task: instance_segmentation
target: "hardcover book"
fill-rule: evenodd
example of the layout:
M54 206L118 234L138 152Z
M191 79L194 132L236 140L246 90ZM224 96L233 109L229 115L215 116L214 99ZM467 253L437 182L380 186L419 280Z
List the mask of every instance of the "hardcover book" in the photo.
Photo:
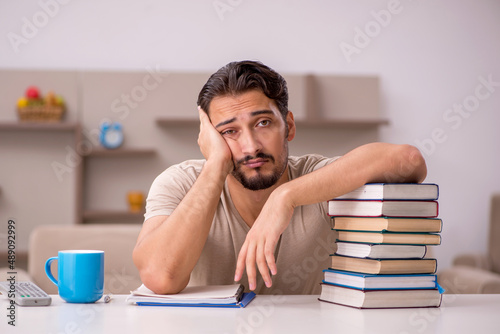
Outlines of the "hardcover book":
M437 184L431 183L368 183L355 190L338 197L336 199L352 199L375 200L397 200L401 199L408 200L437 200L439 196L439 189Z
M366 274L335 270L329 269L325 269L323 283L338 285L363 290L381 290L404 289L433 289L437 288L437 275L433 274L418 274L396 275L380 275Z
M371 231L406 232L437 233L442 231L442 220L439 218L402 218L380 217L332 217L332 228L338 230L365 231Z
M344 241L368 243L387 244L403 244L426 245L439 245L441 242L441 237L439 234L425 233L407 233L385 232L375 232L353 231L345 231L339 230L337 240L340 241Z
M410 201L400 200L396 201L376 200L330 200L328 203L328 214L331 216L350 216L379 217L383 216L388 217L423 217L434 218L438 216L438 201Z
M335 254L345 256L363 258L381 259L394 258L408 259L409 258L422 258L426 255L427 247L424 245L415 245L393 244L376 244L368 243L344 242L336 241L337 249Z
M436 259L425 258L423 259L376 259L358 258L335 255L331 255L332 262L331 267L332 269L346 271L371 274L432 274L436 272L437 267L437 263Z
M319 298L320 301L328 302L362 309L369 308L386 308L429 307L440 307L442 294L439 289L417 289L403 290L399 289L395 290L362 290L332 285L323 283L321 294Z

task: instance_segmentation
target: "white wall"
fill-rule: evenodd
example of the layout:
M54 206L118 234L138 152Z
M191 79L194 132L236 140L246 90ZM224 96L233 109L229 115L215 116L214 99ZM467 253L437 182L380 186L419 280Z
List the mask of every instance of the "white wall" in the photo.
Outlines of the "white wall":
M2 1L0 7L0 68L35 69L61 69L144 70L148 67L177 71L213 71L229 61L243 59L258 59L282 72L298 72L360 74L375 74L381 77L382 110L392 123L382 130L382 139L389 142L419 144L426 156L429 169L427 181L440 183L441 189L441 216L444 220L443 244L434 250L441 268L448 267L455 253L468 251L481 252L486 251L489 202L490 193L500 190L500 179L497 175L500 165L498 152L500 133L497 129L500 119L500 2L492 0L470 1L461 0L341 1L253 1L231 0L156 1L152 0L90 1L74 0ZM341 51L341 45L359 46L349 57ZM461 114L449 108L465 106ZM361 36L359 30L366 30L371 37ZM487 87L482 84L483 80L494 82ZM14 37L20 44L10 43Z

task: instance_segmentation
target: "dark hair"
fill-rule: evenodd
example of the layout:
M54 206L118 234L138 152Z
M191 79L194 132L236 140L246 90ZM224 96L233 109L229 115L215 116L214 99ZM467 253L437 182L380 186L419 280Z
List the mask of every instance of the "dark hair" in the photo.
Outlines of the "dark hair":
M229 63L210 76L210 77L199 93L197 104L209 115L210 103L214 97L227 95L231 95L235 96L251 90L260 90L269 98L275 102L284 120L286 120L286 116L288 112L288 93L286 81L280 74L260 62L245 60L247 61L233 62Z

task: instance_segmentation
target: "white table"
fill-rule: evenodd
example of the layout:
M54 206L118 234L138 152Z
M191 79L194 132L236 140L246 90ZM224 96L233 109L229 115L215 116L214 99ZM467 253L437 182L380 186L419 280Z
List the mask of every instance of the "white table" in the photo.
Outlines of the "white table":
M500 334L500 295L444 295L441 308L362 310L320 302L316 296L258 296L244 309L145 307L127 304L124 295L115 296L111 302L106 304L101 301L94 304L70 304L63 301L57 296L53 296L52 305L47 307L16 307L15 319L16 327L8 325L7 309L8 301L4 296L0 296L0 333L45 333L49 334L74 333L153 333L157 332L170 333L330 333L470 333L476 334L493 333Z

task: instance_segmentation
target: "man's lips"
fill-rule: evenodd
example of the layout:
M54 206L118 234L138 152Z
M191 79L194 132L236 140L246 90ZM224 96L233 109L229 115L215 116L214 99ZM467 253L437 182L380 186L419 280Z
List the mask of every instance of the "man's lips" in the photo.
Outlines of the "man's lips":
M267 159L259 159L261 158L257 159L249 160L243 163L246 167L253 168L257 168L263 166L267 161Z

